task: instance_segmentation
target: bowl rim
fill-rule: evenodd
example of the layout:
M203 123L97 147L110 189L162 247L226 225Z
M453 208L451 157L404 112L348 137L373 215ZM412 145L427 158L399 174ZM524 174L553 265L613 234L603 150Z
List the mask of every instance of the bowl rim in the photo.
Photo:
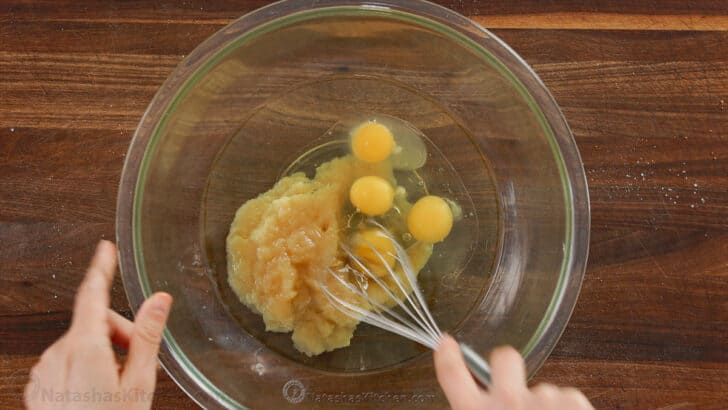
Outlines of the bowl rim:
M141 241L134 229L139 217L135 206L141 202L140 181L144 183L145 157L154 147L157 134L165 125L165 113L172 109L194 80L240 44L284 25L337 13L363 13L402 19L446 32L455 41L461 41L492 61L494 67L510 79L534 111L547 135L561 175L566 207L566 236L560 276L550 303L538 327L522 352L527 363L529 378L537 371L551 352L563 332L576 304L587 264L590 230L590 212L588 187L582 161L571 131L558 105L545 85L529 65L498 37L472 20L450 9L421 0L282 0L246 14L219 30L194 49L170 74L153 98L138 124L127 153L121 176L117 200L116 232L122 281L131 309L135 314L146 297L150 295L150 289L139 263L144 259L140 248L135 245ZM176 346L173 336L165 329L160 352L161 365L175 382L198 404L204 407L247 408L223 392L206 379Z

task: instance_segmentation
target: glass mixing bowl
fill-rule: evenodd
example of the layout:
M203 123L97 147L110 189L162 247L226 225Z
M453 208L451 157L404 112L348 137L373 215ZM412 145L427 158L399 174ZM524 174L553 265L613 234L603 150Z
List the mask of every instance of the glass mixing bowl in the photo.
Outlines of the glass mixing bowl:
M123 171L118 199L117 234L124 285L134 311L153 291L168 291L175 299L162 347L161 360L165 369L195 401L207 408L337 408L347 406L442 408L446 400L437 386L430 353L420 346L366 325L360 325L349 347L311 358L294 351L289 334L265 333L262 321L236 299L226 281L225 238L235 211L243 203L270 188L293 161L323 141L322 136L341 119L369 113L400 118L426 134L431 155L422 171L431 192L449 197L462 205L464 219L456 224L450 245L437 248L420 281L434 315L443 328L484 355L495 345L510 344L521 350L531 376L550 353L566 324L578 296L587 257L589 229L589 202L584 172L572 135L556 103L533 71L502 41L470 20L445 8L415 0L282 1L248 14L216 33L185 58L159 90L137 128Z

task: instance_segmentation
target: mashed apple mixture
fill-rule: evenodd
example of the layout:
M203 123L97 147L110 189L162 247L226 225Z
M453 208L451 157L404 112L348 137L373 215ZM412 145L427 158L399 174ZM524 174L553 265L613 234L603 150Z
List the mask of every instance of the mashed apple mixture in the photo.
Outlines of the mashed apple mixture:
M385 284L394 285L387 273L385 262L398 274L402 274L394 256L394 246L380 230L364 222L367 217L374 218L395 235L409 235L414 238L406 250L416 274L423 268L432 253L433 244L442 240L448 235L452 225L452 213L447 202L437 196L424 196L413 205L407 201L407 191L396 183L390 156L398 147L395 137L386 127L374 121L368 121L353 129L350 139L351 154L333 159L318 166L313 180L301 172L282 178L268 191L242 205L236 213L227 238L228 278L229 284L243 303L262 317L268 332L291 332L296 349L309 356L348 346L358 323L335 308L321 289L322 284L344 301L369 309L368 305L349 290L330 274L329 268L353 284L357 280L351 268L363 268L347 258L340 246L345 243L369 270L382 278ZM395 304L374 281L365 285L368 295L381 304L389 306Z

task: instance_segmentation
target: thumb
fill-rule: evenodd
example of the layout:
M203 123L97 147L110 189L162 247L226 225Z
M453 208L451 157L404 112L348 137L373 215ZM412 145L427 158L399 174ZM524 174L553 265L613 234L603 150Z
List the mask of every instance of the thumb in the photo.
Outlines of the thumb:
M161 340L172 302L172 298L169 294L160 292L153 295L143 303L135 320L133 329L129 343L128 355L122 375L122 384L128 387L134 387L148 394L153 392L156 381L157 357Z

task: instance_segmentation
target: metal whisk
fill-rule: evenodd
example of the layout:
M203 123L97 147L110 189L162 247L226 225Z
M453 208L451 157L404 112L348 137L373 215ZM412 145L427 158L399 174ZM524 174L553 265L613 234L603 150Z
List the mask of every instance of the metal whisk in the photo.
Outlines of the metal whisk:
M442 337L442 333L432 315L417 284L415 273L408 255L405 250L384 227L375 222L370 222L380 228L385 236L393 243L397 255L392 255L402 268L403 275L399 276L388 263L380 251L370 244L366 244L378 258L390 277L396 285L396 289L390 289L381 278L374 274L360 258L345 245L341 245L344 251L353 263L350 268L354 274L366 279L366 281L358 281L354 284L343 278L330 268L328 272L350 291L368 303L372 310L366 309L342 299L334 294L322 283L321 288L334 307L347 316L396 334L435 350ZM487 387L491 386L490 368L487 362L466 344L459 343L467 366L475 379L482 385ZM399 312L385 306L371 298L364 287L368 280L376 283L399 308ZM400 293L404 297L398 297L395 293Z

